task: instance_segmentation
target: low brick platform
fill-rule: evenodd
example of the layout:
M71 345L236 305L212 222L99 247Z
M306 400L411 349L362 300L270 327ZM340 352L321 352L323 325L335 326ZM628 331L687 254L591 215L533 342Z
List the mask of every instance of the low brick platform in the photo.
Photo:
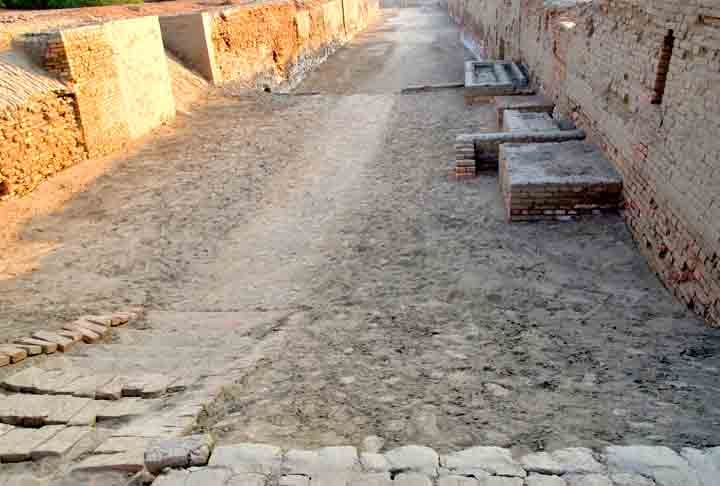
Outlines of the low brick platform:
M582 130L565 130L557 129L544 131L521 131L467 134L458 135L454 145L456 158L455 175L459 178L475 177L479 171L493 171L498 169L498 163L499 149L502 144L539 143L546 143L561 142L571 140L584 140L587 134Z
M514 110L522 112L531 112L552 114L554 110L555 104L551 101L541 95L531 95L527 96L499 96L494 99L498 120L498 126L502 128L505 110Z
M563 220L579 216L597 214L602 211L617 210L622 202L622 178L599 149L593 145L578 140L561 143L533 144L505 144L500 147L500 186L505 204L508 221Z

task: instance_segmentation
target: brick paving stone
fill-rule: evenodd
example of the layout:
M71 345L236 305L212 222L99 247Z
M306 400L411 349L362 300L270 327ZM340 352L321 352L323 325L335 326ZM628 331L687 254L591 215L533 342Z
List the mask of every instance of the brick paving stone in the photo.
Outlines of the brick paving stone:
M63 325L63 329L74 332L78 332L81 336L81 339L86 343L91 344L96 342L100 340L102 336L98 333L87 328L73 323Z
M471 474L479 470L493 474L505 476L526 477L526 472L518 463L514 461L509 450L497 447L474 447L465 450L442 456L441 461L441 465L457 474L466 475Z
M613 486L612 482L607 476L599 474L580 475L573 474L565 476L566 480L567 486Z
M73 321L72 325L78 328L82 328L90 331L102 337L107 336L110 332L110 328L87 320L79 319L81 320Z
M17 343L13 343L13 346L23 349L28 353L28 356L34 356L42 354L43 350L41 346L37 345Z
M387 460L384 455L379 453L374 453L364 452L360 454L360 461L362 466L365 471L370 472L383 472L390 471L390 464Z
M563 473L576 474L582 474L605 473L605 467L596 460L593 455L591 450L586 448L568 448L555 451L551 453L551 458L561 466Z
M529 473L533 472L548 475L561 475L566 472L562 465L553 459L549 453L545 452L538 452L523 456L520 460L521 466Z
M82 333L78 332L79 331L63 329L56 332L61 336L66 337L73 340L76 343L82 341L83 339Z
M17 392L35 392L38 383L45 373L45 370L35 367L28 367L28 368L12 375L3 380L2 385L6 389Z
M7 355L10 359L11 363L16 363L22 361L28 357L28 352L21 348L11 345L0 345L0 355Z
M20 344L27 344L31 345L40 346L44 354L52 354L56 352L58 348L57 344L34 338L27 337L15 340L15 343Z
M438 454L432 449L428 447L413 445L409 445L396 448L385 453L385 457L390 465L391 471L419 472L433 477L437 476L439 461Z
M567 486L566 481L562 478L558 476L532 473L525 480L527 486Z
M57 344L57 349L62 352L66 352L73 348L74 344L75 344L73 340L59 335L57 333L46 331L37 331L32 334L33 338Z
M659 486L702 486L695 471L691 470L688 462L678 454L666 447L642 446L611 446L606 448L606 453L608 468L611 473L633 473L652 478Z
M292 475L285 475L281 476L278 482L278 486L309 486L310 482L310 478L308 476L291 474Z
M282 461L282 451L280 448L263 444L257 444L243 443L241 444L216 447L209 461L209 466L221 466L231 468L235 474L248 473L255 473L268 475L279 473Z
M143 457L143 451L129 451L121 453L92 455L81 461L73 467L72 471L115 471L130 472L134 473L142 470L144 466Z
M440 476L437 481L437 486L480 486L480 482L476 478L472 477L463 476L457 475Z
M96 391L96 399L105 400L120 400L122 396L122 390L128 380L128 378L124 376L115 376L111 381L99 387Z
M225 486L266 486L267 482L267 478L263 474L258 474L246 473L232 476L226 483Z
M198 434L198 435L154 441L149 444L145 451L145 466L150 473L154 474L158 473L167 467L174 468L185 468L193 466L206 466L214 446L214 441L210 435L206 434Z
M87 427L66 427L45 442L32 450L31 455L31 460L38 460L46 457L57 456L63 456L77 444L81 440L91 432L91 429Z
M703 486L715 486L716 483L720 483L720 447L715 447L702 451L690 448L684 448L681 452L682 457L687 460L690 466L697 474L699 482Z
M4 435L0 441L0 462L18 462L30 460L32 451L62 430L64 426L47 426L39 428L24 428L16 427Z
M159 396L165 393L172 377L162 374L144 374L139 376L128 377L127 381L123 386L122 395L128 397L138 397L151 398Z
M349 481L348 486L392 486L392 481L389 473L385 472L386 473L371 473L359 475L355 478Z
M413 472L408 473L403 473L399 474L394 478L393 483L394 486L432 486L432 481L430 477L424 474Z
M655 482L652 480L643 476L635 474L621 473L616 474L611 474L610 478L614 486L655 486ZM712 486L711 483L707 483L707 486Z

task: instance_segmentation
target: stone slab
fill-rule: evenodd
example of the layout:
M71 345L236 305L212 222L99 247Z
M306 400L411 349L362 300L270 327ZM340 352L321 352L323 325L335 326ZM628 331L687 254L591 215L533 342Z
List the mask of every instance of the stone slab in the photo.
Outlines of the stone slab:
M43 353L43 349L40 345L36 345L19 343L13 343L13 345L17 347L25 350L28 354L28 356L34 356L39 355Z
M166 392L172 378L167 375L161 374L144 374L137 376L127 377L127 380L123 386L122 395L126 397L136 397L151 398L160 396Z
M236 474L231 477L225 484L225 486L266 486L268 482L265 476L260 474Z
M563 477L566 481L567 486L614 486L609 477L599 474L594 474L582 475L573 474Z
M123 419L134 416L142 415L149 411L153 403L152 402L137 398L124 398L120 400L109 402L106 406L97 412L97 417L98 421L109 420Z
M250 473L263 474L267 475L280 473L282 461L282 450L277 447L269 445L244 443L235 445L216 447L209 461L209 466L216 466L227 467L232 469L235 474Z
M393 486L433 486L433 482L431 478L424 474L411 472L409 473L401 473L395 476L393 482Z
M45 374L45 370L31 366L4 379L2 383L2 387L11 391L19 392L34 393L36 390L38 384Z
M437 482L437 486L480 486L480 482L476 478L472 477L456 475L440 476Z
M28 427L35 427L43 425L53 425L66 424L78 413L92 401L85 398L38 395L15 394L5 397L0 403L0 421L14 425L20 425Z
M68 331L77 332L81 335L81 339L86 343L91 344L96 342L101 339L101 335L85 327L72 323L70 324L66 324L62 327Z
M526 479L526 486L567 486L566 481L560 476L531 473Z
M22 344L26 344L40 346L44 354L52 354L56 352L58 348L57 344L38 339L28 337L26 338L21 338L16 340L15 343Z
M685 448L681 451L681 455L689 464L691 468L695 471L702 486L713 486L716 482L720 482L720 447L715 447L702 451L690 448Z
M140 471L144 468L143 455L143 451L129 451L124 453L91 455L80 462L73 467L73 471L85 471L89 472L110 471L117 471L134 473Z
M232 471L226 468L219 468L207 467L191 471L189 476L186 479L183 486L226 486L227 482L232 477Z
M96 398L97 390L109 383L116 377L111 374L100 373L81 377L63 386L59 391L60 393L69 394L78 397Z
M437 476L439 463L439 456L434 450L428 447L413 445L409 445L393 449L385 453L385 457L390 466L390 471L401 472L416 472L428 475L433 477Z
M16 427L4 435L0 441L0 462L20 462L30 460L32 451L40 446L62 430L64 426L49 426L40 428L24 428Z
M520 461L521 466L529 473L537 473L545 475L561 475L567 472L562 466L561 464L554 460L550 454L546 452L538 452L536 453L532 453L522 457Z
M502 127L504 131L512 132L515 131L542 131L555 130L559 129L557 122L553 120L551 116L543 112L524 112L516 110L507 110L504 115L504 119Z
M363 452L360 456L360 462L363 468L367 472L385 472L390 471L391 467L389 463L383 454L377 453Z
M386 473L373 473L363 474L349 481L349 486L392 486L393 484L389 473L385 472Z
M105 400L120 400L122 397L122 391L128 380L128 378L124 376L115 376L112 380L97 388L96 393L96 399Z
M76 344L77 343L83 340L83 337L81 333L75 330L71 330L63 329L56 332L61 336L66 337L73 340Z
M143 454L153 439L138 437L111 437L103 442L94 449L93 454L117 454L132 451L142 450Z
M31 335L36 339L43 340L47 342L55 343L57 345L57 349L62 352L66 352L73 348L74 342L73 340L66 337L61 336L56 333L47 331L37 331Z
M28 352L21 348L11 345L6 345L0 344L0 355L7 355L10 359L11 363L16 363L22 361L28 357Z
M562 474L599 474L605 472L605 467L599 462L595 458L591 450L586 448L575 447L577 448L567 448L554 451L550 454L552 459L562 467Z
M608 468L611 473L632 473L651 478L660 486L701 486L697 474L690 467L688 462L678 454L666 447L642 446L610 446L605 449Z
M303 475L284 475L280 477L278 482L278 486L309 486L310 482L310 477Z
M86 375L86 371L77 369L71 368L69 369L49 370L36 382L35 393L48 394L62 394L65 387L78 379Z
M91 433L91 429L87 427L66 427L48 440L39 446L34 448L31 454L31 459L36 460L53 456L58 457L66 455L77 443Z
M498 475L525 478L526 474L525 470L513 459L509 450L497 447L474 447L465 450L442 456L441 461L441 465L456 474L465 475L470 475L478 471Z
M284 465L284 469L290 474L302 474L311 475L318 472L329 472L340 471L345 472L356 471L360 471L359 459L356 447L346 446L328 447L320 449L316 451L300 450L290 450L286 453Z
M145 451L145 465L148 471L155 475L167 467L174 468L185 468L193 466L203 466L207 464L214 445L214 439L208 434L201 434L191 436L155 441L151 442Z
M102 337L107 336L110 332L110 328L106 326L93 322L83 319L75 321L71 324L78 328L86 329Z
M555 103L541 95L533 95L529 96L501 96L495 97L494 101L498 119L498 126L503 127L504 112L507 110L515 110L523 112L544 112L550 115L554 112Z

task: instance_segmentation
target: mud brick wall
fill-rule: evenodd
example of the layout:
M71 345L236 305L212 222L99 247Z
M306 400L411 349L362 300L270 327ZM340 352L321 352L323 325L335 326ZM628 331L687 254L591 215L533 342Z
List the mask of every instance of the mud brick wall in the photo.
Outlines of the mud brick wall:
M624 178L625 217L642 251L658 275L678 298L714 325L720 325L720 136L720 26L720 3L677 0L650 2L638 0L598 0L576 3L545 0L449 0L449 13L490 57L502 57L517 60L529 66L532 83L555 101L560 114L573 118L605 152Z
M220 83L234 81L250 87L273 88L289 83L296 84L308 70L325 59L344 40L366 27L378 10L378 2L365 0L336 0L331 2L306 2L301 6L293 2L278 2L232 8L212 14L212 25L211 40Z
M86 153L81 129L78 121L74 95L49 93L44 95L34 97L19 107L0 111L0 197L8 195L23 195L29 192L47 177L86 158Z

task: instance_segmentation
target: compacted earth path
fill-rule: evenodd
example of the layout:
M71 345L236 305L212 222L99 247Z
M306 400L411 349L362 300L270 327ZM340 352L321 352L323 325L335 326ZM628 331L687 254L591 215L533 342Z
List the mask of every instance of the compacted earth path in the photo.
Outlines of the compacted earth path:
M118 160L84 163L59 175L28 198L0 204L0 211L15 225L2 244L0 339L7 342L39 328L54 329L85 314L143 307L145 319L117 331L113 340L33 362L46 370L72 366L103 372L174 374L185 378L190 387L161 399L160 411L190 405L195 431L212 431L220 444L255 442L307 448L359 443L370 434L384 437L386 449L415 442L446 453L479 444L506 447L519 453L573 446L602 447L613 443L705 447L717 445L720 434L720 332L706 328L671 297L647 267L619 215L572 223L506 224L495 174L460 183L452 177L453 141L456 133L497 128L493 110L487 105L466 106L460 88L401 95L407 85L461 82L466 54L446 13L431 9L384 10L382 21L334 55L292 94L248 94L226 86L157 137ZM23 368L16 366L0 369L2 379ZM28 465L1 465L16 472Z

